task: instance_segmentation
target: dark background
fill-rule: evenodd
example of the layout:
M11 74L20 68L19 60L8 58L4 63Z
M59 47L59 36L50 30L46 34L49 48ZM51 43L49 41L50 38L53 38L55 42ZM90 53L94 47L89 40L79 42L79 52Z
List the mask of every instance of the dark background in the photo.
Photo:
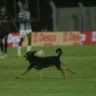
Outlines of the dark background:
M32 25L33 31L41 31L46 25L48 29L48 31L52 31L52 19L51 15L52 11L50 6L49 3L51 0L28 0L29 8L31 12L32 16ZM86 7L92 6L96 6L96 1L94 0L52 0L56 5L57 8L68 7L76 7L78 6L78 2L82 2ZM8 11L8 13L10 13L13 19L15 24L16 24L17 27L19 27L19 25L17 21L18 20L17 16L18 18L18 14L19 10L16 2L20 0L1 0L0 1L0 7L4 5L4 7L5 5ZM14 27L12 23L11 26L10 31L17 31L15 27ZM21 0L24 4L25 2L25 0Z

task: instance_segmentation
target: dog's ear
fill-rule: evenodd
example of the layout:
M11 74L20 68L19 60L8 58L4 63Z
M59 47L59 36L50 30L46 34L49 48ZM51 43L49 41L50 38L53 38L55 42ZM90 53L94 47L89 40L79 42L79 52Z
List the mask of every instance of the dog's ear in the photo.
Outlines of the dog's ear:
M23 56L28 59L28 57L33 56L34 56L37 51L29 51Z
M32 50L31 55L33 55L38 51L33 51Z
M33 55L38 51L28 51L27 54L29 56Z
M28 53L27 51L27 56L32 56L33 52L29 51Z
M23 56L26 58L30 55L31 55L31 51L29 51Z

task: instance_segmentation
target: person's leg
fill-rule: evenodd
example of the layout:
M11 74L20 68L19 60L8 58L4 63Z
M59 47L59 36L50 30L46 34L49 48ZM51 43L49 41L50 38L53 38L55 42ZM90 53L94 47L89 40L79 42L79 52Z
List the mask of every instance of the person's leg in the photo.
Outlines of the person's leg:
M2 53L2 56L4 59L5 55L6 53L7 55L7 46L8 48L7 44L8 36L8 32L6 24L4 25L2 25L1 31L2 29L0 36L1 34L2 39L0 39L0 45Z
M18 56L21 57L21 49L23 40L23 36L21 39L20 37L20 41L18 47Z
M0 44L1 54L2 56L0 57L2 57L4 53L3 54L4 48L3 43L3 39L0 39Z
M32 38L31 33L29 33L28 35L27 33L28 40L27 51L27 52L31 50L31 36Z
M5 58L7 55L8 43L7 45L8 36L7 34L4 38L4 54Z
M20 24L20 40L18 46L18 56L21 57L22 53L21 55L22 44L25 34L25 24Z
M31 44L32 32L31 24L30 23L26 23L26 33L28 38L27 51L27 52L31 50Z

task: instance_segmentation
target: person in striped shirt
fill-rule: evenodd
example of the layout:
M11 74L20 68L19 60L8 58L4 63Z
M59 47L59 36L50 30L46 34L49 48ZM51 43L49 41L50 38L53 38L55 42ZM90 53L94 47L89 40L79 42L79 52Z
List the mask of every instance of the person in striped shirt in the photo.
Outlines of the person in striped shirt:
M28 8L28 6L26 3L24 6L21 4L22 5L18 4L20 9L19 16L18 14L19 20L20 26L19 26L20 40L18 47L18 56L21 57L22 56L21 52L21 48L23 40L25 36L25 34L28 38L27 52L31 50L31 40L32 34L31 36L32 31L31 22L31 15Z

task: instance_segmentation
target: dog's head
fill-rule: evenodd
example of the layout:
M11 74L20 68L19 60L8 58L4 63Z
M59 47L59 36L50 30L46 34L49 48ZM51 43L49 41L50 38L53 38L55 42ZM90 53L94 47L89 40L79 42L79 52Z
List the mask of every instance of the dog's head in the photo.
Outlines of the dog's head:
M35 55L36 51L28 51L24 56L26 59L27 60L31 57Z

